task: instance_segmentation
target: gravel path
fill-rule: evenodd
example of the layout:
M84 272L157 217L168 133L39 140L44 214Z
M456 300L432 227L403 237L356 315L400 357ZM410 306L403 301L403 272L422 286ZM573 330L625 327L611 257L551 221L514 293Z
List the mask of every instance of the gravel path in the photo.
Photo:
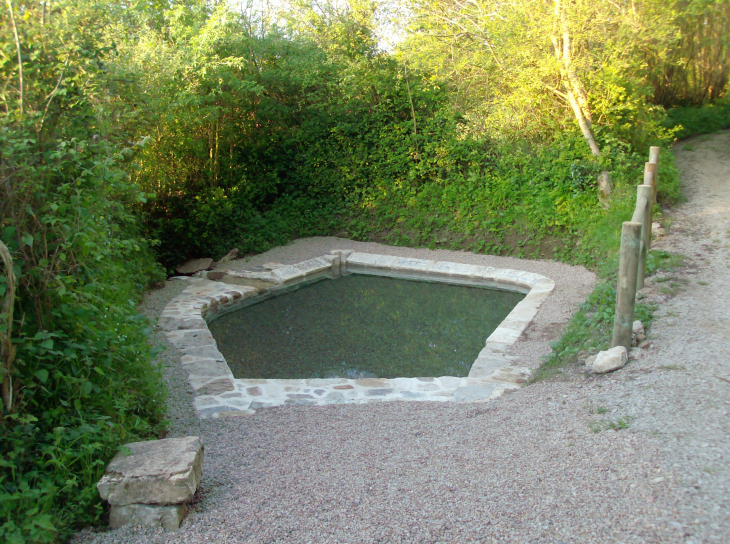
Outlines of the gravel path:
M662 301L659 316L648 333L653 345L645 357L610 375L586 377L578 368L557 380L536 384L487 404L390 403L315 407L292 406L261 410L249 418L197 422L192 414L189 391L174 363L174 350L163 353L162 364L169 364L171 434L199 434L207 445L202 490L190 515L177 533L130 528L98 534L82 532L75 543L494 543L730 542L730 302L727 291L730 286L730 132L692 142L696 151L676 150L690 201L675 211L670 233L655 246L686 254L688 265L670 281L648 285L645 296ZM553 263L460 254L462 260L540 272L554 279L559 287L538 315L537 324L514 350L533 368L594 278L584 270ZM375 251L372 245L319 237L276 249L251 261L293 262L338 247ZM172 283L147 297L146 311L153 316L183 285ZM377 251L452 260L455 253L377 246ZM608 429L610 424L629 427L619 431ZM678 293L662 293L671 284Z

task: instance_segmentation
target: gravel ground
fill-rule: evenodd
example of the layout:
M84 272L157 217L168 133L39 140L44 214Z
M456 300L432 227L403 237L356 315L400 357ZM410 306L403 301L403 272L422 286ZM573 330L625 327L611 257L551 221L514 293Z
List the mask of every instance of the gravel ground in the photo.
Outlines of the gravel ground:
M648 337L654 343L643 358L608 376L586 376L577 369L556 380L540 383L486 404L391 403L313 407L292 406L261 410L250 418L195 421L190 396L171 349L163 354L162 363L169 365L171 435L200 434L206 445L204 476L193 510L177 533L129 527L106 533L81 532L76 543L419 543L514 542L545 543L730 542L730 313L728 309L730 214L730 132L693 140L694 151L676 150L690 202L673 211L671 233L654 246L686 254L688 265L669 281L648 285L645 296L662 304ZM552 263L458 254L460 261L541 272L556 280L558 287L538 315L536 326L514 349L526 365L534 367L565 320L594 281L584 270ZM293 262L339 247L454 260L454 253L386 247L326 238L303 240L250 260ZM153 316L184 286L173 284L150 294L144 310Z

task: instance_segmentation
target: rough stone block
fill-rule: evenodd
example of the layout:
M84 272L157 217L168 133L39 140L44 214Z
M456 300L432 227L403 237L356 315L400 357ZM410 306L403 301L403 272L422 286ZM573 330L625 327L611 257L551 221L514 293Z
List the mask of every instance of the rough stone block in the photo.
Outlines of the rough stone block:
M442 376L439 380L441 387L445 389L454 389L458 388L461 384L462 379L458 377L448 376Z
M210 378L217 377L230 377L231 373L230 369L225 362L218 361L211 359L201 359L193 363L183 364L184 368L191 375Z
M210 346L192 347L183 349L183 362L186 362L185 356L196 357L202 359L213 359L219 361L225 361L225 359L216 346Z
M433 263L433 261L421 259L413 258L399 258L392 263L392 268L399 270L419 271L423 271L427 270Z
M196 259L188 261L185 263L178 266L175 270L180 274L185 274L190 275L200 271L208 269L213 264L213 259L209 258L205 258L201 259Z
M430 272L442 274L450 274L454 267L456 263L440 261L436 261L431 264L429 270Z
M294 267L302 272L306 275L315 274L313 273L324 271L328 268L330 268L330 264L323 260L324 259L315 258L295 264Z
M397 258L394 256L369 254L365 253L354 252L347 257L347 266L350 267L357 267L356 266L368 268L390 268L392 264Z
M187 504L182 504L168 505L162 506L158 505L136 504L132 504L123 506L115 505L111 505L110 516L110 528L115 529L130 524L151 527L162 527L169 530L174 530L178 528L187 511Z
M137 505L166 505L183 503L191 500L202 475L203 447L202 441L196 436L130 443L124 446L132 453L119 452L110 463L104 475L97 485L101 498L116 506Z
M183 330L205 330L207 327L206 322L201 318L190 318L186 319L175 317L161 317L158 321L158 327L164 331Z
M493 380L510 383L519 384L526 383L529 378L530 378L531 372L528 368L518 367L505 367L497 370L490 378Z
M232 375L214 378L212 379L208 376L188 375L188 381L195 391L196 395L214 395L235 390L235 386L233 380Z
M497 343L512 344L517 341L520 336L522 332L522 329L519 330L506 328L501 326L496 328L488 338L487 341Z
M389 382L387 379L379 378L365 378L361 379L354 380L356 385L363 387L376 388L386 388L389 386Z
M451 270L450 274L455 276L468 277L472 276L477 271L478 267L474 265L465 264L459 263L455 263Z
M169 342L175 347L179 349L207 346L216 346L216 343L212 335L206 327L205 329L191 330L177 330L166 332L165 334Z
M617 346L608 350L599 352L593 364L593 370L597 373L605 373L613 371L623 367L626 363L628 359L628 353L626 348L622 346Z
M496 281L502 283L513 284L517 284L518 282L519 271L508 269L501 269L493 276Z
M283 283L286 283L302 277L305 275L302 271L290 265L284 265L280 267L272 270L272 274L279 280Z
M334 250L330 252L330 254L335 255L339 255L340 257L340 261L341 267L345 267L346 265L347 260L350 255L354 253L354 251L352 250Z
M371 389L367 390L366 395L369 396L385 396L393 393L395 389L389 388L383 388L381 389Z
M413 399L418 398L426 398L426 394L422 392L408 391L401 391L401 396L404 398L409 398Z
M639 320L635 320L632 325L632 331L634 335L641 335L645 334L645 329L643 323Z
M486 384L484 385L477 385L462 387L459 388L454 391L453 396L455 402L474 402L486 400L492 397L496 389L496 386L492 384Z

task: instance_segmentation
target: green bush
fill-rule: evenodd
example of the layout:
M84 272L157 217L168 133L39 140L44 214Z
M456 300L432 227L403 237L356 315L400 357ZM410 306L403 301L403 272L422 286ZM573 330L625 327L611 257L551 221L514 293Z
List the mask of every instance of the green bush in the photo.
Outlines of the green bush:
M17 354L13 367L2 378L12 384L13 404L11 411L4 405L0 432L0 536L11 542L42 542L64 537L73 528L97 522L104 512L95 486L106 464L123 442L156 436L164 413L163 389L158 370L150 364L149 327L135 309L137 298L151 277L160 277L148 247L135 231L134 222L110 196L110 188L118 192L122 175L103 146L87 145L78 139L68 142L58 141L40 151L23 133L4 131L1 135L0 148L14 150L12 160L7 157L4 166L12 170L13 184L0 193L5 220L0 237L11 252L19 285L15 307L14 340ZM55 165L39 165L41 156L55 156ZM8 285L2 276L0 292Z
M164 390L158 369L151 364L150 327L134 308L144 287L161 276L148 242L142 236L136 219L127 212L131 204L144 198L122 167L129 152L110 143L107 132L109 108L103 63L104 49L99 42L103 21L101 6L55 2L52 22L41 25L41 4L23 4L24 18L16 17L24 67L23 101L18 93L5 92L3 113L0 117L0 151L3 181L0 185L0 238L12 257L17 284L13 320L6 311L0 315L0 340L12 329L15 359L2 349L0 380L3 401L0 416L0 542L54 542L66 539L75 528L98 523L105 512L95 486L107 463L123 443L157 436L164 416ZM17 56L6 55L0 73L7 83L18 76ZM11 271L0 267L0 299L7 296ZM3 23L2 43L12 49L14 29ZM5 89L21 89L13 83Z

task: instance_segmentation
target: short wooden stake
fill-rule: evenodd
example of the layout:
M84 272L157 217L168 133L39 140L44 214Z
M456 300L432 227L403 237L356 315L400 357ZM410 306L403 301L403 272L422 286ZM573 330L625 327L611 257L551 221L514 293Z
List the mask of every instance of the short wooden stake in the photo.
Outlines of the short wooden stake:
M632 341L632 328L634 313L638 269L641 238L641 222L624 222L622 226L620 258L618 277L617 300L615 314L612 347L623 346L630 350Z
M647 254L650 246L652 227L651 206L652 186L647 184L637 186L637 211L639 215L638 219L641 224L641 242L637 278L636 290L639 291L644 287ZM643 201L643 210L638 208ZM637 220L632 217L632 221Z

